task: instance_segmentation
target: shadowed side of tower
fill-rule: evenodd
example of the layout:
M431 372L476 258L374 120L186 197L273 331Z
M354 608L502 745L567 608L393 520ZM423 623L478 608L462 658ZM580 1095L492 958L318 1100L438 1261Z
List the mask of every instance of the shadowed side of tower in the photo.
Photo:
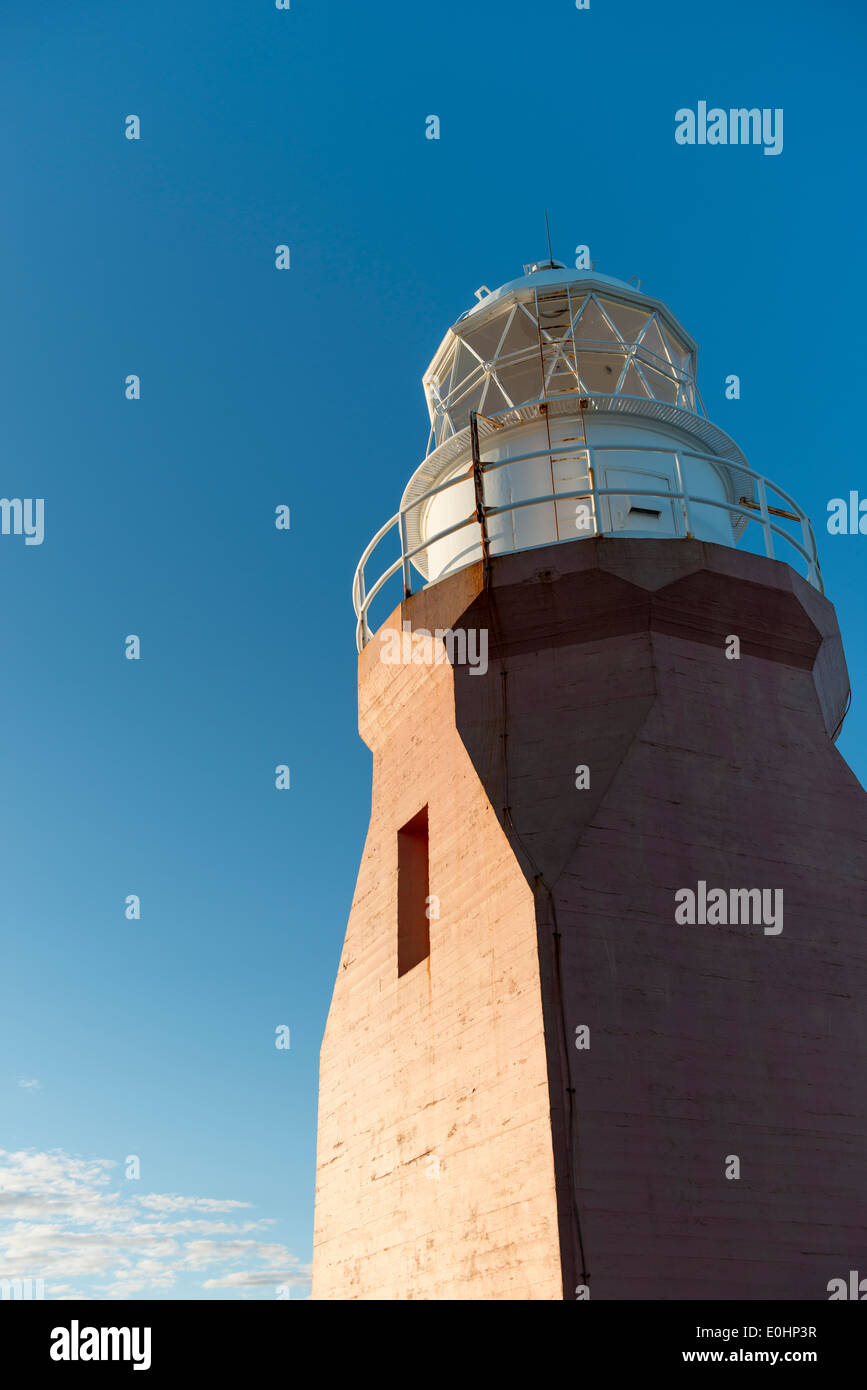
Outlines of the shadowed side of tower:
M604 539L496 560L489 590L480 594L461 622L491 625L497 641L485 684L456 668L457 725L494 806L505 807L516 856L535 887L566 1297L572 1296L586 1268L593 1298L820 1299L830 1279L864 1264L867 1253L867 1031L863 1008L867 978L867 796L831 741L849 687L833 607L784 564L707 544ZM703 882L711 888L780 890L781 930L754 922L687 925L675 921L675 893ZM489 725L502 721L506 757L492 756ZM588 1047L573 1047L565 1066L561 1034L575 1043L577 1028L588 1029ZM740 659L726 658L728 636L739 636ZM578 765L588 766L589 788L575 787Z

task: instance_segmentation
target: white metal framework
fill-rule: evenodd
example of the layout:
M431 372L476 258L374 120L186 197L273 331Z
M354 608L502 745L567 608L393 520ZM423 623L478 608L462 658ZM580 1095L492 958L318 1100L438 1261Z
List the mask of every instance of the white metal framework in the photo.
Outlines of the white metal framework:
M642 298L565 282L512 293L488 307L485 301L456 324L444 341L423 381L432 423L428 446L429 453L466 427L472 412L495 417L530 400L551 400L565 394L605 394L662 402L696 413L695 346L670 316Z

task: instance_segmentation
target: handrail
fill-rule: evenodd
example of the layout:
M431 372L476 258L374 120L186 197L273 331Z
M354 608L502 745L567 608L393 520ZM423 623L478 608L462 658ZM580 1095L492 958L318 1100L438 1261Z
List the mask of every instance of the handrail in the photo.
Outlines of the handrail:
M487 518L516 512L526 507L575 500L591 501L593 534L618 534L611 528L600 528L597 499L604 497L645 497L682 505L685 539L692 536L690 505L711 507L743 517L763 529L766 555L775 559L773 533L789 543L806 564L808 581L824 594L814 532L808 517L784 489L746 464L699 451L618 443L592 446L586 443L569 448L560 445L488 462L478 459L453 477L414 498L379 529L362 554L353 579L352 592L356 619L356 643L360 652L371 637L367 617L371 602L390 579L402 569L405 598L412 592L410 562L421 553L466 527L479 527L479 538L471 548L484 548ZM454 486L478 480L500 468L550 456L585 455L589 462L589 487L547 494L491 507L480 502L477 486L476 505L469 515L412 547L408 543L406 520L411 511ZM611 450L618 452L662 452L675 455L675 475L680 490L600 488L595 485L594 455ZM759 509L692 493L684 489L682 466L683 459L695 459L728 466L755 480ZM365 586L365 568L378 544L395 527L399 528L400 556L381 574L369 591ZM770 519L766 490L790 504L801 524L802 543Z

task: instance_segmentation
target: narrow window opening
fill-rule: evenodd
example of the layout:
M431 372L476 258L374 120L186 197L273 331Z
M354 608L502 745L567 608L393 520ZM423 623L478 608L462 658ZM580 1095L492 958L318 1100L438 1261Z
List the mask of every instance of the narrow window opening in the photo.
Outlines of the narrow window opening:
M398 977L402 976L430 955L430 925L427 913L429 890L429 858L428 807L426 806L398 831Z

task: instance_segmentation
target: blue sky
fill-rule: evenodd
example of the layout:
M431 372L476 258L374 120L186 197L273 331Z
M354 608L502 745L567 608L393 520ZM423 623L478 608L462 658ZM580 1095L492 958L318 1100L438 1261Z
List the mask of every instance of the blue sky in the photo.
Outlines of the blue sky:
M357 735L351 578L361 549L395 507L428 437L420 377L442 336L482 283L496 287L544 252L543 208L548 207L555 255L569 262L586 242L600 268L664 300L700 343L699 382L710 416L814 517L827 592L838 608L854 690L841 750L864 781L867 665L863 612L866 538L826 535L827 500L867 486L859 428L864 359L863 10L855 3L735 3L713 8L619 0L439 4L434 7L295 0L287 13L265 0L9 3L0 18L0 296L0 493L45 499L45 543L1 536L3 968L0 1009L0 1274L46 1275L49 1295L274 1298L277 1285L306 1297L311 1249L318 1052L369 813L370 756ZM675 110L698 104L784 108L784 152L675 144ZM274 790L276 764L291 766L291 791ZM142 660L123 659L128 633L141 636ZM141 401L123 398L128 373L141 375ZM274 269L277 244L291 246L292 270ZM741 376L742 399L724 400L727 374ZM272 525L278 504L292 507L288 534ZM141 895L141 921L125 920L128 893ZM141 140L123 138L128 114L141 117ZM425 140L427 115L440 115L441 140ZM273 1046L278 1024L291 1028L289 1051ZM129 1154L141 1158L139 1181L123 1176Z

